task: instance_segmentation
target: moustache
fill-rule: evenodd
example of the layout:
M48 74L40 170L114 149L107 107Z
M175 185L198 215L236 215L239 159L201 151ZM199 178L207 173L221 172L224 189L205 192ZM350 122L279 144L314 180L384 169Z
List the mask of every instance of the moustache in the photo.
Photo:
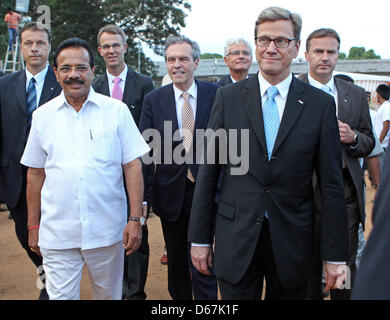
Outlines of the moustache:
M68 85L75 83L76 84L84 84L85 82L84 80L78 79L66 79L68 80L64 80L64 83Z

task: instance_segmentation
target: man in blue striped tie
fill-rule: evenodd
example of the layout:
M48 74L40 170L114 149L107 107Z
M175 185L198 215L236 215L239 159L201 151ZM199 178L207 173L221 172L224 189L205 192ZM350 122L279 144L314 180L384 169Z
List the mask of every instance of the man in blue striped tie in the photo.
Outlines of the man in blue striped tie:
M208 127L214 130L236 130L239 136L243 130L249 131L248 154L242 154L249 164L248 172L240 175L236 174L237 163L228 159L227 164L218 163L218 152L223 142L205 147L215 149L217 164L201 164L190 217L189 238L192 243L191 255L194 266L201 272L207 274L207 266L213 264L218 280L222 299L261 299L264 280L266 284L265 299L305 299L314 241L314 201L312 187L312 178L315 171L319 179L321 191L324 195L322 204L326 213L321 218L323 229L321 241L327 288L336 288L343 279L338 265L332 263L347 261L347 220L342 178L340 140L334 102L331 96L296 79L291 72L291 61L298 56L300 45L301 17L280 7L270 7L262 11L256 22L255 29L256 56L260 71L258 75L219 89L216 96ZM213 204L218 178L222 167L224 171L216 217L215 234L215 257L211 247L199 246L212 236ZM228 135L226 148L234 145L232 135Z

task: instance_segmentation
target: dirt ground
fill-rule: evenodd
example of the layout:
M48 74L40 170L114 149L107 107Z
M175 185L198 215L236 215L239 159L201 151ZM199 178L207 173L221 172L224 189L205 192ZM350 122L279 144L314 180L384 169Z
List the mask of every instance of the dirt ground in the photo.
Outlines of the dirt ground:
M0 255L1 259L0 266L0 300L36 300L39 295L39 290L37 286L38 275L34 266L20 245L15 234L13 221L8 219L8 213L4 212L0 212ZM148 277L145 290L147 295L147 299L154 300L171 300L167 288L167 267L160 263L160 259L164 249L163 237L159 218L152 214L148 222L149 232L150 257ZM372 202L374 191L367 180L367 199L366 210L367 214L365 235L367 239L372 227L371 222ZM88 272L84 270L81 286L81 300L93 299L89 285Z

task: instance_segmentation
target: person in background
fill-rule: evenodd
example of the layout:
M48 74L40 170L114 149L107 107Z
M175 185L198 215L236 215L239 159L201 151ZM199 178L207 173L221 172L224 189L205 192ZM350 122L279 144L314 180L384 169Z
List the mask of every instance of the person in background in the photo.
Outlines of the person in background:
M387 150L390 139L389 140L390 134L389 128L390 126L390 102L388 101L390 96L390 87L385 84L381 84L376 88L378 108L376 112L375 117L373 122L374 128L385 152L379 157L380 163L380 168L382 172L384 168L384 162L385 154Z
M13 45L16 41L18 24L21 19L20 15L18 13L11 11L13 10L9 7L8 6L7 11L7 12L4 18L4 20L7 24L8 30L8 35L9 39L8 44L8 49L9 53L13 53Z
M231 39L226 42L224 50L224 59L225 63L229 68L229 74L221 78L217 83L217 85L222 86L233 83L239 81L248 77L248 73L252 62L252 49L250 44L244 39L239 38L237 39Z
M51 49L51 39L49 31L44 28L39 28L36 22L29 22L20 30L21 52L26 66L25 70L19 71L0 78L0 118L1 122L0 135L0 154L1 158L0 169L0 180L1 196L8 208L12 212L11 216L15 223L15 231L19 241L38 271L40 279L44 278L44 272L42 268L42 257L30 249L28 242L28 236L30 232L27 226L27 216L26 187L27 167L19 163L21 159L30 130L33 110L60 94L61 88L57 81L53 70L48 64L48 60ZM48 299L46 290L41 289L39 299Z
M97 39L99 52L105 61L106 71L104 75L93 81L92 86L96 92L115 98L125 103L129 109L136 125L138 126L142 110L143 99L146 94L154 89L153 81L151 77L143 75L132 70L125 62L125 56L127 49L127 36L121 28L115 25L110 24L103 27L99 31ZM146 300L145 285L148 271L149 259L148 229L146 222L142 227L142 241L139 249L130 256L125 256L123 298L130 300ZM148 214L147 201L143 205L144 218L147 222ZM128 217L132 213L128 209Z

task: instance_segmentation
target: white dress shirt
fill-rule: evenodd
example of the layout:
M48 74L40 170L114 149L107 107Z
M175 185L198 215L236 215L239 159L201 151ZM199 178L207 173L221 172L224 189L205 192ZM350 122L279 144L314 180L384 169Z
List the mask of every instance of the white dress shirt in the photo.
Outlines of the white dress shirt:
M63 92L57 97L42 106L33 113L32 126L28 141L21 162L26 166L36 168L44 168L46 177L41 193L41 217L39 233L39 246L48 249L63 249L80 248L84 250L108 246L122 240L127 217L127 206L123 180L122 165L130 162L146 153L150 150L135 124L127 106L120 101L95 92L91 87L88 97L78 113L68 104Z
M292 80L292 75L291 73L288 77L281 82L274 86L278 89L278 93L275 97L275 101L277 105L278 109L279 117L280 121L281 121L284 111L286 103L289 90ZM263 107L268 97L268 95L266 92L272 85L262 77L261 73L259 71L258 76L260 88L260 94L262 105Z
M46 66L42 71L35 75L31 74L26 67L26 70L25 68L26 76L26 92L29 85L31 78L33 78L34 77L36 81L35 84L36 92L36 96L37 100L36 105L38 107L44 84L45 79L48 71L48 66Z
M309 72L308 74L308 78L309 84L317 88L323 90L321 89L325 86L328 86L331 92L328 94L331 94L334 98L336 106L336 115L338 118L338 96L337 89L335 84L334 77L332 76L328 83L324 85L310 76Z
M128 68L126 64L125 67L121 74L118 77L122 79L122 80L119 84L120 87L122 91L122 93L124 93L126 80L127 76ZM110 73L109 72L107 68L106 73L108 78L109 90L110 95L112 98L112 93L114 86L114 79L116 78L118 78Z
M176 109L177 119L181 138L182 136L182 111L184 104L184 98L181 96L184 91L183 91L179 89L173 84L173 88L174 92ZM195 80L194 80L191 86L186 92L190 94L189 101L190 104L193 112L194 117L194 121L196 119L197 99L197 86Z

